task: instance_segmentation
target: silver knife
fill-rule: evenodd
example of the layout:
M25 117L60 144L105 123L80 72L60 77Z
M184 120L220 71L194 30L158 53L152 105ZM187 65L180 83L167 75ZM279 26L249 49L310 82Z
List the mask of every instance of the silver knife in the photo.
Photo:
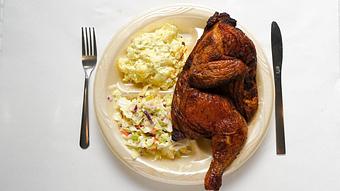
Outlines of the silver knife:
M275 84L275 108L276 130L276 150L277 154L283 155L286 154L284 124L283 106L282 95L281 73L282 65L283 52L282 47L282 38L280 29L278 25L275 21L273 21L271 27L271 41L272 55Z

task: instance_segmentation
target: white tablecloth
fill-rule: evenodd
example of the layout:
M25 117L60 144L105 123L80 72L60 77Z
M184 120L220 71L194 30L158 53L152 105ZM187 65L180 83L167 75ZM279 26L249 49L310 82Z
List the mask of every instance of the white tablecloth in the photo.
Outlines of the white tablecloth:
M90 135L91 145L87 150L83 150L78 146L82 103L83 72L80 60L80 26L96 26L98 49L100 55L112 36L120 27L149 9L177 2L191 2L189 1L148 1L76 0L72 1L32 0L28 1L6 0L0 2L0 47L0 108L0 191L35 190L63 191L86 190L127 190L156 191L203 190L203 186L183 186L169 185L152 181L132 172L113 156L103 140L95 116L92 104L90 105ZM284 51L283 70L283 85L287 152L287 156L276 156L275 151L275 134L274 121L272 118L267 136L256 153L241 169L229 176L224 178L221 190L240 191L254 190L269 191L306 190L317 191L321 190L334 191L340 190L340 90L338 5L336 0L313 1L307 0L262 0L254 1L239 0L209 1L195 1L195 3L228 12L252 33L263 47L269 61L271 61L270 36L270 25L272 20L276 20L282 29ZM92 92L89 99L92 103Z

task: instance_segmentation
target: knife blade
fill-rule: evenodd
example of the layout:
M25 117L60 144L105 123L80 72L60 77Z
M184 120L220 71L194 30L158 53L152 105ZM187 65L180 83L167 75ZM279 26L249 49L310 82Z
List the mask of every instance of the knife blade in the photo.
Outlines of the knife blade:
M276 131L276 150L277 154L282 155L286 154L285 140L284 123L283 103L282 92L281 74L282 64L283 53L282 42L282 38L280 29L278 25L274 20L271 25L271 40L272 56L275 87L275 109Z

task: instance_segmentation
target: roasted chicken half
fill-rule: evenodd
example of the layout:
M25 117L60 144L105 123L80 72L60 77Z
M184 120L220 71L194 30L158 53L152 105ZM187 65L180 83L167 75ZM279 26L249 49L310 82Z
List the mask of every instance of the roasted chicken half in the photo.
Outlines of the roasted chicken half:
M179 76L176 86L173 99L171 112L174 128L172 139L176 141L186 137L193 139L204 137L212 140L212 161L205 178L205 188L208 190L219 190L222 182L222 176L224 171L234 160L241 150L247 138L247 124L257 110L258 102L256 79L256 51L253 43L240 29L236 28L236 20L232 19L227 13L216 13L208 20L203 34L189 56L182 71Z

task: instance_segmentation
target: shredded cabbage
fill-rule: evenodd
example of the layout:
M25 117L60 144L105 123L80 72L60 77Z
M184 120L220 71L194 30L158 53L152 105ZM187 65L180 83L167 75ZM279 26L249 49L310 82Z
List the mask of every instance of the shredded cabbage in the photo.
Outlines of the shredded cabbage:
M164 158L173 159L182 155L189 154L192 150L189 139L177 142L172 141L171 137L172 131L172 126L170 112L171 110L172 94L160 95L157 89L153 89L149 90L147 85L140 94L130 97L126 96L122 96L122 92L117 88L113 88L112 94L112 98L114 102L115 111L112 117L117 124L126 145L130 148L132 152L131 156L135 158L141 155L144 156L152 156L156 159L160 159Z

